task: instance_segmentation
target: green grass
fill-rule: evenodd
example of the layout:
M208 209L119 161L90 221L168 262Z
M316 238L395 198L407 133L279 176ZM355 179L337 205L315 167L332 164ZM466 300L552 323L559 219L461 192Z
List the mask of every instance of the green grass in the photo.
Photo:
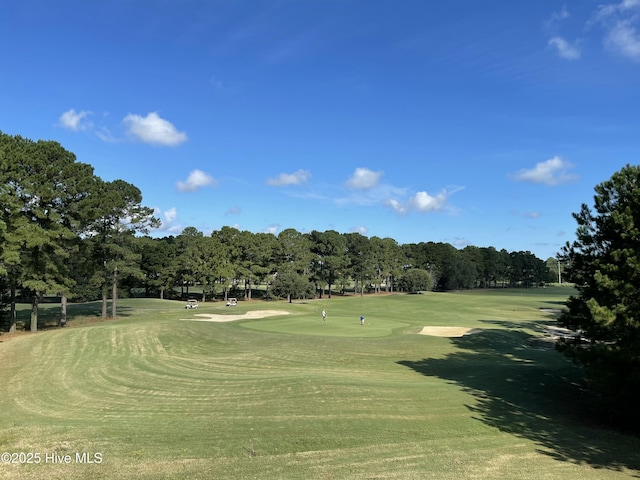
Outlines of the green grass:
M0 478L122 478L309 479L358 478L431 479L620 479L640 476L640 439L594 425L583 408L577 368L553 350L535 348L528 340L554 321L542 308L558 308L571 290L560 288L342 297L302 302L242 302L236 308L225 307L221 302L202 304L197 311L185 310L183 302L135 299L119 301L119 320L98 321L99 304L69 305L70 325L0 342L0 452L41 452L40 465L0 464ZM290 315L224 323L188 321L199 314L236 314L258 309L287 310ZM416 334L427 325L479 328L483 332L459 338L430 337ZM75 452L102 453L102 464L75 464ZM45 453L71 454L72 464L44 464ZM324 323L320 315L324 307L329 315ZM359 324L359 315L367 317L365 327Z

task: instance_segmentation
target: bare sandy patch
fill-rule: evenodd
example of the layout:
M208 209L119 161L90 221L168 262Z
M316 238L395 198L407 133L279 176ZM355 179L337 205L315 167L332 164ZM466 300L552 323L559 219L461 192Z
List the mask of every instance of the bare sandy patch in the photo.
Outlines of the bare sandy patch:
M259 319L273 316L284 315L288 315L289 311L275 310L257 310L255 311L251 311L244 314L237 315L219 314L197 314L192 318L184 318L180 320L211 322L227 322L239 320L255 319Z
M479 333L483 330L479 329L462 327L438 327L430 326L428 327L424 327L418 334L425 335L435 336L442 337L461 337L467 335Z

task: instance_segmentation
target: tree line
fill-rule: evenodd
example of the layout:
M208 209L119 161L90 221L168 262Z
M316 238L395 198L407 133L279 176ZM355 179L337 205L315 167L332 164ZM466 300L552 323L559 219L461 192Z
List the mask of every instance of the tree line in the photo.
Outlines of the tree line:
M230 293L250 299L257 285L262 285L265 297L287 297L330 296L336 292L379 292L465 289L481 287L514 286L530 287L555 279L548 265L530 252L515 252L470 246L460 250L447 243L425 242L399 245L393 238L367 237L358 233L340 233L334 230L302 233L290 228L277 234L249 232L226 226L207 235L193 227L186 227L179 235L153 239L148 233L161 225L152 208L142 205L142 194L136 186L122 180L104 181L95 174L92 166L77 161L75 155L53 141L36 141L0 132L0 302L10 330L15 329L15 306L19 299L27 299L31 305L31 331L37 331L39 303L44 295L58 295L61 302L60 324L66 323L67 300L102 300L102 316L107 317L108 299L111 299L111 316L115 317L118 294L128 295L132 289L142 290L148 296L173 297L177 289L185 297L196 289L203 300L226 296Z
M190 286L198 286L203 300L220 295L226 298L230 291L250 299L257 284L267 287L265 294L283 297L327 296L348 291L360 294L401 291L442 290L496 287L532 287L556 278L545 263L530 252L515 252L470 246L460 250L446 243L425 242L399 245L393 238L367 237L358 233L340 233L334 230L303 233L289 227L276 235L269 233L253 233L226 226L207 235L190 226L176 237L153 238L146 236L137 239L142 261L140 265L144 280L138 282L148 296L158 295L163 299L166 292L179 288L188 295Z

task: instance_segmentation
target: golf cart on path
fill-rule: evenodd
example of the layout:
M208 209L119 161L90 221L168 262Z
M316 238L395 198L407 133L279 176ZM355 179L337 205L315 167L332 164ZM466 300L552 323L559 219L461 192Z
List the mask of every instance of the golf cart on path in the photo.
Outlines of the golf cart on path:
M228 298L227 303L226 301L226 306L237 306L238 302L237 298Z

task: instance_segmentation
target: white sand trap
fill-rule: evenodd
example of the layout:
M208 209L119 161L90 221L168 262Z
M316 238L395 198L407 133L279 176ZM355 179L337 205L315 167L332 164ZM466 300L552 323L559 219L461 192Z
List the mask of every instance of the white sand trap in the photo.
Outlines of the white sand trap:
M180 320L192 321L215 322L228 322L237 320L258 319L273 316L284 315L288 315L289 311L273 310L259 310L255 311L251 311L240 315L214 314L196 314L194 318L184 318Z
M435 336L442 337L461 337L465 335L480 333L483 330L479 329L474 329L463 327L424 327L418 334L425 335Z

